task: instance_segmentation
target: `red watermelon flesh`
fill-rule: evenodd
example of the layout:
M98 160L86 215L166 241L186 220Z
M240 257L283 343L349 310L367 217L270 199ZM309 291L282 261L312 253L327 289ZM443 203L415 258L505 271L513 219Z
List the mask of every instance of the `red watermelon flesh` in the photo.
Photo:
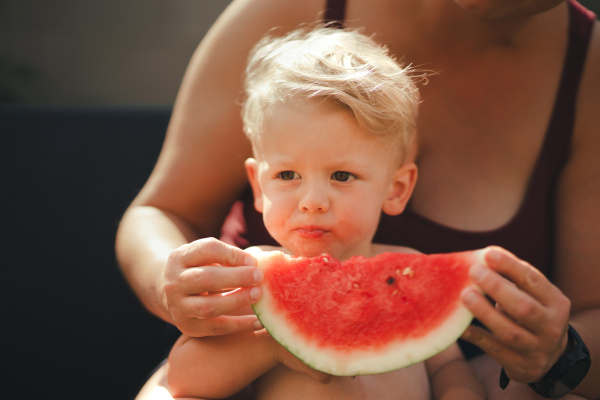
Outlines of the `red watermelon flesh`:
M476 262L484 263L482 251L430 255L398 253L385 253L369 258L355 256L342 263L326 254L312 258L296 257L276 251L255 253L265 276L262 299L253 306L258 317L272 337L296 356L317 370L340 376L381 373L411 365L437 354L455 342L471 322L472 316L460 301L460 293L468 286L473 286L467 271Z

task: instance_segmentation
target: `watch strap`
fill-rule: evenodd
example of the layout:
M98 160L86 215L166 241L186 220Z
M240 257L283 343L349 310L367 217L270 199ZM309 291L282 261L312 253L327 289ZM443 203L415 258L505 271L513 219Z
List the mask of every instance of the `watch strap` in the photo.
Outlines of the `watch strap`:
M586 375L591 365L589 350L579 335L573 327L569 324L568 329L568 351L562 355L549 371L543 376L539 382L527 384L529 387L542 396L548 398L559 398L567 394L575 388L583 379ZM500 374L499 385L503 390L507 387L510 381L503 367Z
M503 391L506 388L510 382L510 378L507 375L504 369L504 367L502 367L499 380L499 385Z

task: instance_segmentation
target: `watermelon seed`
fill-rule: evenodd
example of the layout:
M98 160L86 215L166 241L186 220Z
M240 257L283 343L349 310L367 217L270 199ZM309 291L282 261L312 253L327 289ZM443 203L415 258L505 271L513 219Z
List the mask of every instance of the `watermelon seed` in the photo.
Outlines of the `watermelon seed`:
M386 283L389 285L393 284L395 281L395 279L394 278L390 276L387 280Z

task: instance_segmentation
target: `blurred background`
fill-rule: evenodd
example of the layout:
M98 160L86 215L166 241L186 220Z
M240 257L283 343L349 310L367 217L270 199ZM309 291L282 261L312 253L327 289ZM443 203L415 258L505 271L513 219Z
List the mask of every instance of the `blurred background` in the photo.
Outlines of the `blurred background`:
M0 103L85 104L172 104L187 64L199 41L230 0L112 0L96 1L64 0L0 0ZM581 0L582 4L600 14L600 0Z
M172 104L187 64L195 48L214 21L231 0L108 0L101 1L61 0L0 0L0 103L85 104Z

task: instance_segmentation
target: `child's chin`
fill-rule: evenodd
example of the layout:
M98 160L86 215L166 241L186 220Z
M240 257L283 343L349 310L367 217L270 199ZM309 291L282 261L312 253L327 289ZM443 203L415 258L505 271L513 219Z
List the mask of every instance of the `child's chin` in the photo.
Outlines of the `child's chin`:
M319 256L323 254L327 254L335 258L338 255L336 251L330 247L326 246L305 245L306 244L301 246L294 246L291 250L292 254L299 256L310 258L311 257L315 257Z

